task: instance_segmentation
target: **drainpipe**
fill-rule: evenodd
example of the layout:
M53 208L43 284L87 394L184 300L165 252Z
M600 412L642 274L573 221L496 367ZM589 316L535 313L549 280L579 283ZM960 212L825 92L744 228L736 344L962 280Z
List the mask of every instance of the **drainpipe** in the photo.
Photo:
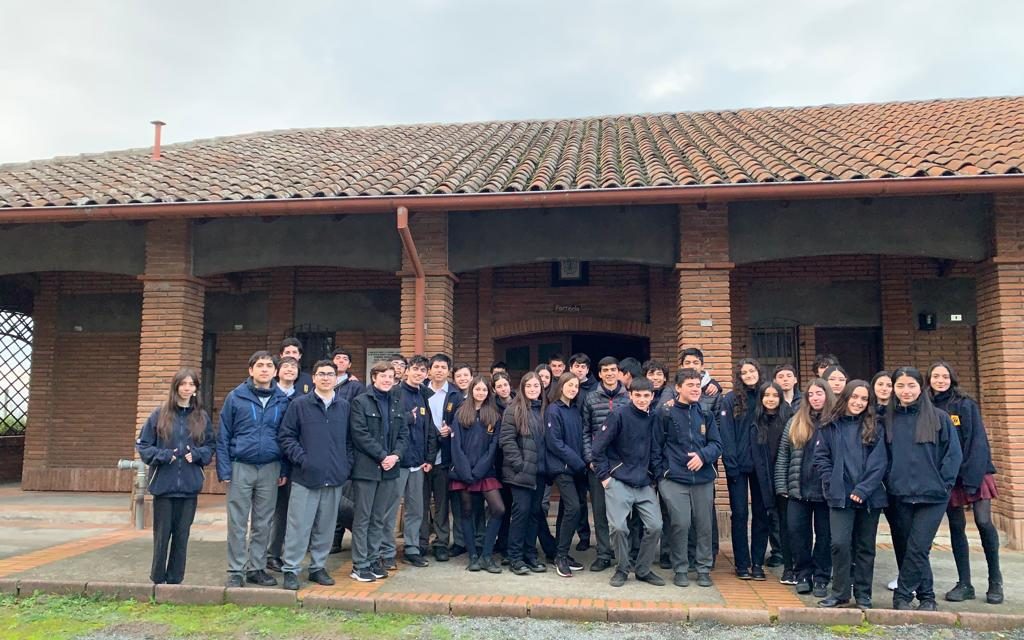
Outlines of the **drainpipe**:
M120 459L117 464L118 470L136 470L136 475L133 490L132 501L134 508L135 529L144 529L144 508L145 494L147 489L146 466L141 460L129 459Z
M401 205L397 210L397 228L405 250L411 262L415 276L414 303L414 352L421 355L424 351L425 331L425 274L414 242L408 224L408 209Z

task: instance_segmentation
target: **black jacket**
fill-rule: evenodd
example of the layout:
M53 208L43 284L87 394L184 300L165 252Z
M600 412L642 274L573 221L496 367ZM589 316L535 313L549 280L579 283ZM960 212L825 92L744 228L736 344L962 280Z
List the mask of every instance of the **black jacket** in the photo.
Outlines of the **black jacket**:
M657 477L688 485L703 484L714 481L717 475L715 465L722 451L720 434L714 415L699 404L683 404L676 399L669 405L663 405L657 410L652 453L652 467ZM704 464L697 472L690 471L687 467L690 452L696 452Z
M934 395L935 406L947 412L958 436L962 452L962 461L958 474L958 480L961 481L967 494L972 495L978 492L986 474L992 474L996 472L992 459L990 445L979 407L975 401L969 397L963 396L953 399L951 393L949 391Z
M350 377L346 377L345 379L337 384L334 389L336 394L347 400L351 403L355 398L369 390L364 384ZM401 383L396 381L396 386Z
M832 508L864 508L875 509L887 506L888 500L882 483L887 465L887 452L884 442L884 426L879 420L873 441L867 445L863 443L859 417L845 417L821 427L819 431L818 444L815 449L815 463L821 474L824 499ZM855 503L848 497L854 493L863 500L862 504ZM856 477L851 477L850 469L857 469Z
M594 458L595 472L599 479L603 480L612 477L632 487L650 486L654 479L651 462L651 451L656 417L648 411L641 411L630 402L630 405L613 411L594 436L592 453Z
M299 396L291 402L280 427L278 438L282 451L291 464L290 478L293 482L310 489L340 486L347 482L352 472L353 452L349 436L350 420L350 403L336 394L328 407L315 392Z
M468 428L456 422L452 426L452 452L453 462L449 478L469 485L487 478L496 478L495 459L498 443L498 432L500 425L482 423L478 412L475 420Z
M718 417L723 447L723 453L722 458L727 476L731 476L742 473L748 474L754 472L751 442L756 405L756 396L753 390L740 391L747 393L747 406L745 415L734 417L733 412L736 401L736 391L731 391L723 396L718 407Z
M421 386L414 388L403 382L398 385L398 392L401 397L401 407L409 427L409 438L399 465L404 468L417 468L426 463L433 464L436 458L439 436L437 430L434 426L428 400L434 394L429 388Z
M820 470L814 463L815 448L820 438L820 417L811 416L816 425L812 435L802 447L797 448L793 446L791 438L791 428L795 418L791 418L787 423L782 436L775 467L775 494L787 496L792 499L814 502L825 502Z
M548 475L552 477L559 474L580 475L587 469L583 457L583 433L582 420L577 407L566 405L559 400L548 406L545 417L546 425L545 441L546 455L545 467Z
M379 464L389 455L402 456L408 441L408 424L401 410L399 391L394 388L387 394L390 407L390 419L386 430L381 412L374 394L374 387L370 386L367 391L357 396L351 403L350 434L354 455L351 478L355 480L378 481L396 478L400 475L400 465L396 465L386 472Z
M144 424L136 443L141 460L149 466L148 490L153 496L172 497L193 497L201 491L204 483L203 467L210 463L213 455L215 442L211 421L208 415L204 416L206 424L201 442L193 442L189 432L187 420L193 408L177 408L172 424L171 437L166 441L158 437L156 428L161 409L154 410ZM190 464L184 457L191 451L193 460Z
M948 501L951 490L955 483L962 461L959 439L953 435L953 426L948 414L938 409L940 425L934 443L916 443L914 435L920 406L916 403L908 407L898 406L892 411L891 440L888 444L889 456L889 469L885 479L885 486L892 499L900 502L917 503L935 503Z
M774 504L775 486L775 475L777 455L785 427L785 416L776 414L767 426L766 442L762 443L758 441L756 420L750 431L750 446L752 457L754 473L758 480L758 486L761 490L765 506ZM779 411L784 409L780 404Z
M630 402L628 393L622 383L617 383L616 387L610 391L601 384L587 395L582 405L582 412L584 459L587 464L594 462L594 458L592 450L592 442L596 432L604 425L609 415L615 410L628 406Z
M533 489L546 478L544 441L546 428L541 410L541 401L532 401L528 415L529 435L520 435L511 409L507 409L503 415L500 433L500 447L503 453L502 478L504 483L526 488Z

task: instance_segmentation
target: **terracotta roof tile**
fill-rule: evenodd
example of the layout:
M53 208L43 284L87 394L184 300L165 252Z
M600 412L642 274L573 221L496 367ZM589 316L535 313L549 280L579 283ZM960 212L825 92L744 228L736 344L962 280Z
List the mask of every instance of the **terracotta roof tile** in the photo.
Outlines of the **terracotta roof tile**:
M838 180L873 178L1021 173L1024 169L1024 97L937 101L625 116L583 119L276 131L164 146L161 160L152 162L148 148L0 166L0 207L31 207L100 204L475 193Z

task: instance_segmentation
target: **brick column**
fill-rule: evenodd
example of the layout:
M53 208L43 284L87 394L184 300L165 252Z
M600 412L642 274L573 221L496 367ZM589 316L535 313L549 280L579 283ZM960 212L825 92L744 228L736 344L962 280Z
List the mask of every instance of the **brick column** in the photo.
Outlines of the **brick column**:
M410 230L426 276L426 296L424 352L428 357L435 353L452 354L454 349L454 288L455 276L448 271L448 224L447 213L411 214ZM414 354L415 277L408 255L403 251L401 295L401 348L404 355L409 356Z
M719 204L701 209L693 205L682 205L679 212L680 242L680 259L677 265L679 294L678 300L677 337L678 350L691 346L700 347L705 354L705 365L726 389L731 388L732 352L732 335L730 297L730 275L734 265L729 260L728 217L727 206Z
M1008 535L1010 547L1017 549L1024 548L1024 451L1015 445L1024 439L1024 193L996 197L993 236L993 258L978 271L977 292L977 352L982 409L998 474L999 498L994 501L995 521Z
M60 279L59 273L47 272L39 275L39 288L33 302L33 329L31 375L23 462L22 485L24 489L37 489L43 484L40 480L49 462L51 441L60 435L54 433L53 412L55 397L54 380L57 330L58 298Z
M146 259L145 274L139 277L144 281L140 346L136 429L138 429L155 407L166 400L170 381L179 368L187 366L199 369L201 362L202 337L204 328L204 300L205 288L203 282L192 275L191 223L187 220L149 221L146 231Z
M914 343L917 330L911 297L911 281L908 271L911 260L903 257L889 256L881 256L879 262L884 366L888 371L905 365L928 366L914 360Z

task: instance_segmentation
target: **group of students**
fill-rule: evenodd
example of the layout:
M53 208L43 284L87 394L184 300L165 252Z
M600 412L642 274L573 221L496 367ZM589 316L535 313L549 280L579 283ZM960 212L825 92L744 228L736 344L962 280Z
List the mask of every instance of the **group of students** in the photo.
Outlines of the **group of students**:
M351 531L352 579L363 582L385 579L397 566L396 519L402 505L402 561L417 568L467 553L467 570L524 575L548 571L539 553L565 578L584 567L569 554L574 535L582 552L597 538L592 572L616 567L609 584L621 587L630 577L659 587L667 582L651 569L655 561L673 572L672 583L685 588L694 572L699 586L711 586L718 541L714 502L719 457L727 476L735 566L738 579L766 580L765 566L782 566L782 582L822 598L821 607L856 605L870 608L877 524L883 509L890 525L900 575L894 583L894 608L936 608L928 555L943 513L947 513L960 581L945 597L953 601L973 598L963 507L971 505L989 566L988 603L1003 601L997 535L991 520L991 499L996 496L991 454L977 404L960 390L954 370L945 362L934 365L925 378L911 366L877 374L871 382L850 379L833 357L819 357L814 378L801 394L793 366L779 366L769 381L755 359L740 360L729 393L705 371L700 349L685 349L671 384L665 364L607 357L598 361L594 377L588 355L555 356L521 378L516 391L502 362L484 376L442 354L374 363L366 387L348 372L352 356L342 348L314 364L311 375L299 372L302 345L292 337L283 342L278 356L259 350L249 359L249 377L225 397L216 434L199 400L197 372L183 368L172 380L168 398L144 423L136 447L149 468L154 515L153 583L180 583L184 576L187 541L205 466L216 456L218 478L227 484L228 587L278 584L267 571L282 571L285 589L298 589L300 566L309 552L308 579L319 584L335 584L325 567L328 554L340 551L343 531ZM552 486L560 496L554 535L546 519Z

